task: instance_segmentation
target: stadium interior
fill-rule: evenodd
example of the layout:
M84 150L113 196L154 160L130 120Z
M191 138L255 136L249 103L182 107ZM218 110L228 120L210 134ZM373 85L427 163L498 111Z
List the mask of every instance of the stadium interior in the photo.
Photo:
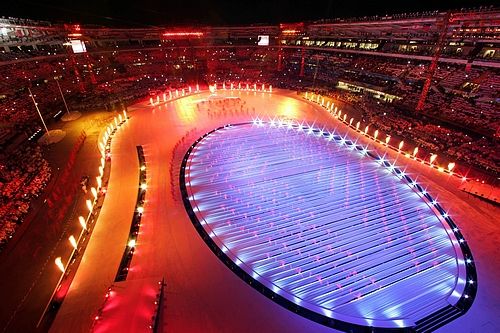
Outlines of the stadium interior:
M127 324L140 326L146 331L198 332L206 322L206 332L296 331L400 332L459 332L460 323L469 322L463 332L497 332L500 328L498 303L499 287L492 287L491 299L478 292L474 304L463 300L477 294L466 282L452 308L432 308L412 322L394 320L390 325L369 320L365 323L318 311L275 292L260 279L251 280L252 270L233 266L238 260L214 248L223 245L211 240L201 217L186 208L197 192L183 187L184 171L183 158L193 142L206 145L205 133L233 122L282 124L298 129L304 121L322 131L344 128L364 138L357 139L349 133L351 145L366 144L401 163L406 158L414 179L430 179L428 191L445 206L431 209L451 234L459 228L464 233L450 236L456 253L459 280L484 282L484 291L496 283L494 276L500 272L500 261L489 259L499 238L500 205L500 10L496 7L445 12L437 11L382 16L262 25L136 28L99 27L7 17L0 17L0 265L4 276L0 281L1 294L13 293L3 302L0 321L3 332L62 332L70 326L72 332L106 332L122 330L124 313L102 304L102 298L90 303L78 320L70 316L79 303L69 296L85 270L86 256L94 255L91 242L104 235L101 219L113 220L115 212L124 210L125 229L115 249L100 255L112 257L110 271L120 270L117 278L96 274L97 295L120 298L130 308L140 308L147 317ZM231 270L241 276L227 283L248 283L227 290L238 293L233 307L248 305L261 319L250 329L253 318L250 313L234 320L212 313L230 311L231 303L218 309L219 301L183 303L180 295L187 286L158 272L120 288L108 283L127 280L136 259L143 272L155 264L156 253L173 251L172 258L159 255L175 271L175 252L188 251L179 239L167 238L178 245L148 245L148 251L140 250L141 234L159 232L150 226L160 220L147 215L147 206L159 204L168 201L169 219L185 220L183 225L167 231L185 233L201 244L192 246L207 256L218 257L223 262L214 275ZM234 91L282 96L296 112L275 113L258 109L280 105L278 100L253 101L252 97L226 97ZM199 319L192 325L173 310L180 303L179 312L202 311L222 322L216 325L209 319ZM146 140L155 133L171 144L166 152ZM164 122L155 117L174 108L179 119ZM473 221L475 213L463 213L469 209L462 201L489 213ZM152 289L151 299L127 299L147 289ZM129 163L135 167L127 175L131 181L117 180ZM124 202L111 186L120 182L122 195L130 194ZM484 266L471 268L466 262L473 255ZM165 183L153 183L160 171L169 174ZM132 147L130 160L126 159L119 145ZM422 187L418 198L433 204ZM472 319L483 310L485 320ZM131 140L135 132L145 143ZM59 272L56 256L65 263ZM83 236L69 239L80 228ZM325 114L313 117L313 107ZM430 167L436 175L418 170ZM448 219L448 207L454 215L454 222ZM241 149L257 150L258 143ZM221 190L214 185L204 185L212 191ZM207 97L217 94L226 102ZM202 149L188 161L200 158ZM221 202L205 199L216 207ZM463 239L475 244L461 246ZM225 293L220 285L212 291ZM138 316L130 309L125 316ZM289 320L288 326L280 326L280 322ZM200 118L192 113L207 112ZM201 196L197 205L206 205ZM452 321L463 315L458 325ZM271 141L280 138L268 134ZM252 292L258 300L249 300ZM210 271L209 264L199 264Z

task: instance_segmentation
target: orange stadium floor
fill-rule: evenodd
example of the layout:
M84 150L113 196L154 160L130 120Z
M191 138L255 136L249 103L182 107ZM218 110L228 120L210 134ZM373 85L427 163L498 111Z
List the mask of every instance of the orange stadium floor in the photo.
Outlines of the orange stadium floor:
M144 101L129 108L129 121L119 129L112 142L111 176L105 201L95 228L73 282L49 332L87 332L94 324L94 318L108 289L113 283L127 239L137 194L139 165L137 158L136 145L143 145L147 166L147 192L140 232L127 281L148 283L166 278L166 291L162 331L174 332L335 332L335 330L321 325L295 314L262 295L230 271L212 252L201 238L186 214L178 189L179 162L190 144L204 133L225 124L252 120L254 117L292 119L347 133L355 139L360 135L346 127L317 105L301 99L295 92L276 90L271 94L256 92L218 92L218 97L240 97L241 103L225 102L201 102L209 98L209 92L204 92L155 106ZM453 217L469 244L475 259L478 275L478 293L474 303L467 314L440 328L437 332L500 332L500 286L497 282L500 271L500 258L496 253L500 238L500 208L459 191L460 181L405 158L406 172L419 180ZM132 306L123 306L121 311L119 302L107 318L105 310L99 320L105 323L107 319L122 332L139 332L139 328L131 324L131 318L138 315ZM361 137L373 149L385 149ZM394 160L394 153L389 150L388 155ZM144 333L151 330L144 324ZM122 304L132 304L129 299Z

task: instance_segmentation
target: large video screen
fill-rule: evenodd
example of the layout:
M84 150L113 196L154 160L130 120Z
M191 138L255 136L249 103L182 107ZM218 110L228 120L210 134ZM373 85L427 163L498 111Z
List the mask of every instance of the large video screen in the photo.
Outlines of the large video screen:
M81 53L86 52L86 48L84 42L80 40L71 40L71 46L74 53Z
M264 46L268 46L269 44L269 36L267 35L259 35L258 38L258 45Z

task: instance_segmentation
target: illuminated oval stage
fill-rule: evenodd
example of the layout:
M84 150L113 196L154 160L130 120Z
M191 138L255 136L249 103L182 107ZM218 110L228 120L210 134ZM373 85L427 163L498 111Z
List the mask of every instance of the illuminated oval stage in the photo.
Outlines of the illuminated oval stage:
M437 202L415 181L384 159L340 135L298 124L280 121L248 123L225 126L208 133L193 144L185 156L180 177L184 203L192 221L211 249L236 273L260 292L293 311L325 325L346 331L425 331L434 329L468 311L476 292L476 274L469 248L451 219Z

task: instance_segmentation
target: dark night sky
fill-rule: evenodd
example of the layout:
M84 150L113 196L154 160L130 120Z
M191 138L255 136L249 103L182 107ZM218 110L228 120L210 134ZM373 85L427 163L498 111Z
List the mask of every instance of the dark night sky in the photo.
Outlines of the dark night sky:
M498 2L490 0L449 0L445 1L437 0L366 0L362 1L344 0L340 1L330 0L280 0L276 1L264 0L243 1L233 0L179 0L175 1L165 0L8 0L0 0L0 16L9 16L39 19L44 19L54 22L93 24L112 26L123 26L127 27L138 26L203 24L222 25L233 25L255 23L275 23L314 20L323 18L346 17L372 15L381 15L415 11L457 9L464 7L490 6Z

